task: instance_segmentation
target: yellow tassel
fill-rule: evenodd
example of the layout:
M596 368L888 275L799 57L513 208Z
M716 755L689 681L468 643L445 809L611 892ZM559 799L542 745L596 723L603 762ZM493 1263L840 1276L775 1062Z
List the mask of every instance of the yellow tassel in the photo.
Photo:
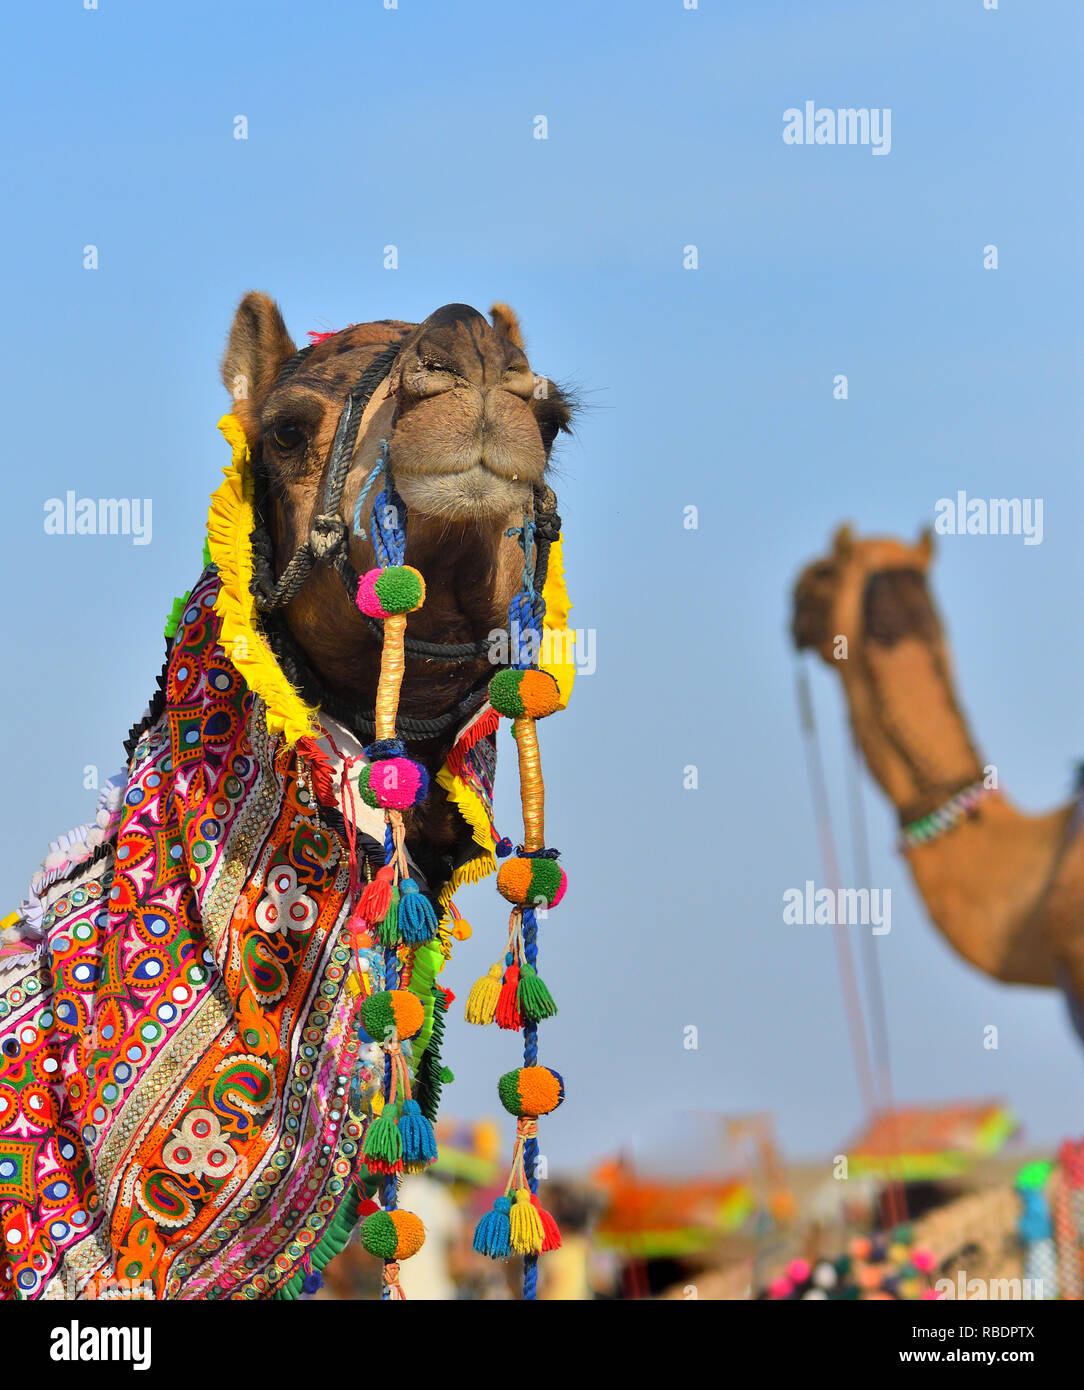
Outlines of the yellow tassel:
M501 987L502 963L498 962L491 966L487 975L477 980L470 990L465 1007L465 1018L468 1023L486 1025L494 1021L496 1007Z
M530 1200L529 1190L522 1189L516 1192L514 1201L510 1214L510 1243L513 1250L522 1255L541 1253L545 1235L540 1216Z

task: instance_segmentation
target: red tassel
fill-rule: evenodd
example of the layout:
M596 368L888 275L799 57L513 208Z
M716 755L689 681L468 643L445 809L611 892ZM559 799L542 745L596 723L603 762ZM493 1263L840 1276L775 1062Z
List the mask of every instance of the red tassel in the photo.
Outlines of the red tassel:
M391 904L394 866L386 865L377 871L376 877L365 886L359 898L354 915L360 915L370 924L381 923L387 914Z
M532 1194L530 1199L532 1204L538 1212L544 1232L544 1240L541 1249L541 1253L546 1253L560 1248L562 1243L561 1235L554 1217L541 1206L536 1194Z
M517 1000L520 971L519 967L514 964L506 969L495 1012L495 1020L501 1029L517 1031L523 1026Z

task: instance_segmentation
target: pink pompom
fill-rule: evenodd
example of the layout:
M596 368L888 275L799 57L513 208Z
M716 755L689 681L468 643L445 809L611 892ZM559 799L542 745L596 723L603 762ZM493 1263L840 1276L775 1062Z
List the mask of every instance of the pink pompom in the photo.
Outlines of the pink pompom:
M938 1300L941 1296L939 1291L936 1289L926 1289L920 1294L920 1299L928 1301L933 1300Z
M811 1270L809 1263L801 1258L796 1258L787 1265L787 1276L797 1284L805 1282L809 1277Z
M794 1286L791 1280L785 1276L781 1276L772 1280L768 1287L768 1292L771 1298L783 1299L789 1296L794 1290Z
M567 889L567 876L562 867L561 872L560 884L553 898L550 903L550 907L556 907L562 901Z
M934 1254L928 1249L921 1247L915 1247L910 1253L910 1262L919 1272L928 1273L935 1267L936 1261Z
M428 777L424 768L409 758L395 757L379 760L370 765L369 786L379 805L387 809L405 810L424 799L427 791Z
M390 616L383 608L376 593L375 584L383 573L383 568L374 568L360 577L356 599L356 604L360 611L368 616L379 619L384 619Z

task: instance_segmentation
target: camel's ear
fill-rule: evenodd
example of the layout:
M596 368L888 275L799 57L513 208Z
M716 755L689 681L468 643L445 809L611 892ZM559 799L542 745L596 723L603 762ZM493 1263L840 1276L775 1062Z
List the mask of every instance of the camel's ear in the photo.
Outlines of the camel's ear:
M928 567L936 552L933 531L929 526L921 531L916 548L923 568Z
M524 342L517 315L508 305L499 302L493 305L490 310L490 315L493 326L503 332L517 348L524 349Z
M235 314L222 364L222 379L233 400L233 412L240 420L250 444L254 445L257 439L260 409L282 366L296 351L279 309L266 294L250 291L242 299Z
M846 561L850 558L854 545L854 538L852 530L849 524L845 523L838 528L833 537L832 546L834 557L842 561Z

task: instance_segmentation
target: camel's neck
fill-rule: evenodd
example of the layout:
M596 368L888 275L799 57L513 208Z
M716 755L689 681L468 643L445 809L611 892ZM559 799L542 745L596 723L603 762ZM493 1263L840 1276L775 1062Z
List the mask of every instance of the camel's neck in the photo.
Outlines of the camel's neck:
M986 973L1022 983L1050 984L1053 980L1050 950L1041 936L1039 907L1056 863L1066 824L1067 810L1036 817L1020 813L1000 795L984 801L975 817L907 853L909 865L931 918L961 955ZM872 773L895 805L902 823L918 819L944 803L958 790L984 778L984 769L953 691L944 644L939 634L933 641L909 636L890 645L867 644L840 663L855 736Z
M984 769L953 690L944 643L909 637L888 646L865 641L840 664L855 736L872 773L896 807L902 822L913 820L936 808L961 788L982 778Z

